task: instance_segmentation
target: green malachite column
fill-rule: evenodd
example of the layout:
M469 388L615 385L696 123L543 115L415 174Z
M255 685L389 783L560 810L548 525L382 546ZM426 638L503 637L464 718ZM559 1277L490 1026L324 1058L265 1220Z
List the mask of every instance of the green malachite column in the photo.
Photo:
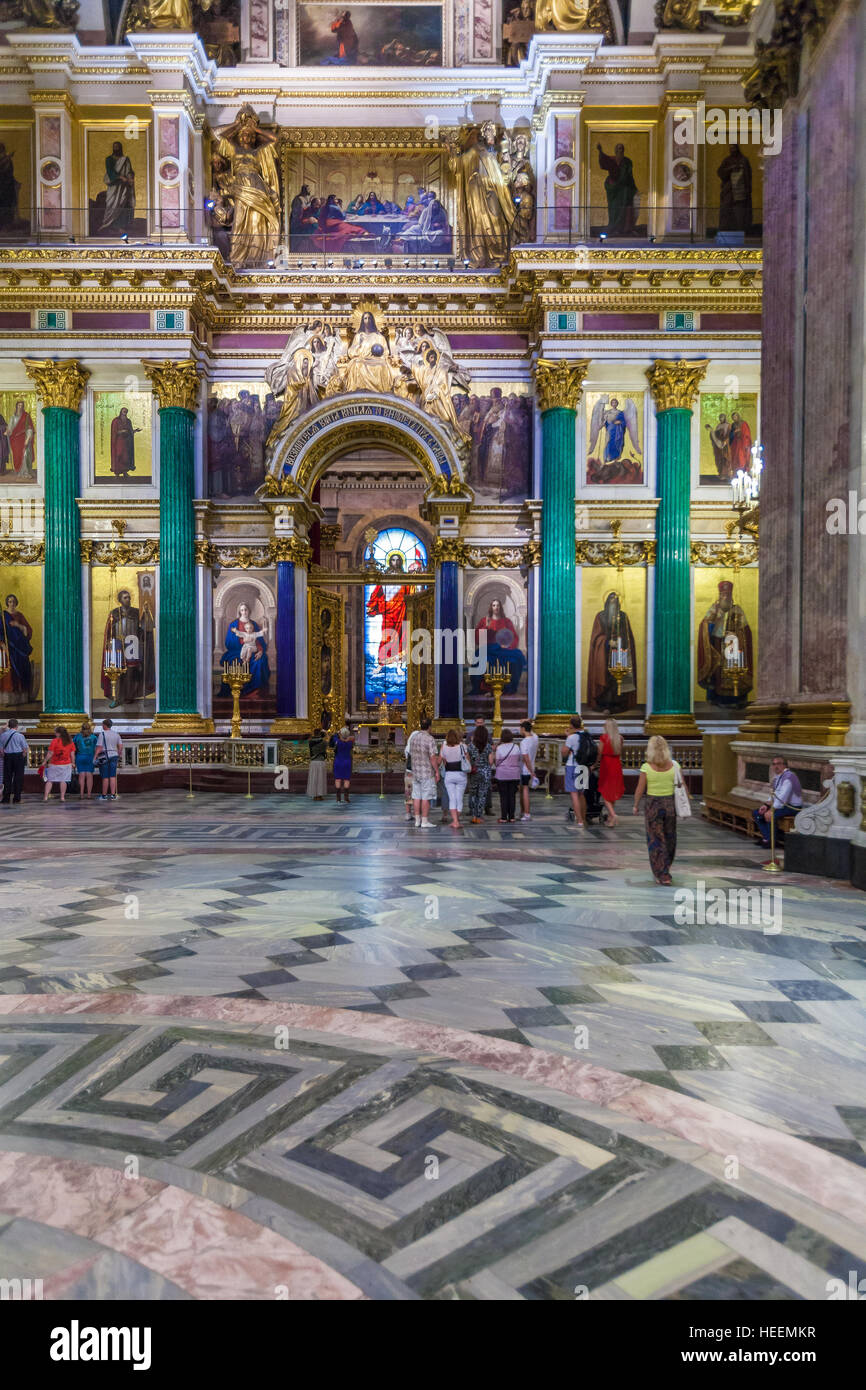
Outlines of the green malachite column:
M80 493L80 407L89 373L76 361L51 362L25 359L25 368L35 383L44 416L44 539L43 606L44 655L43 712L39 725L52 727L59 723L77 727L85 713L80 523L77 499Z
M646 371L657 412L657 489L655 593L654 606L652 709L645 731L674 737L698 734L692 710L691 654L690 513L691 481L691 432L692 410L708 361L659 361Z
M159 403L160 431L160 537L158 639L159 648L158 711L153 728L162 732L205 732L213 730L212 721L204 720L197 708L197 612L194 495L194 427L201 377L193 360L143 363Z
M541 413L542 433L542 537L539 651L539 699L535 725L540 733L565 731L568 717L576 712L576 573L574 512L576 448L576 411L589 361L547 361L540 358L535 367L536 389Z

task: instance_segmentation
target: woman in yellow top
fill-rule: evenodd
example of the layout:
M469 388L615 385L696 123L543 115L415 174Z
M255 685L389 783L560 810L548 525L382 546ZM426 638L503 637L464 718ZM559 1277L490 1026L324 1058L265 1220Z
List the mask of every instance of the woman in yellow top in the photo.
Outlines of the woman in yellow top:
M648 851L651 868L657 883L668 886L672 883L670 871L676 852L677 822L674 794L675 783L681 772L679 764L673 760L667 741L658 734L650 738L647 745L646 760L641 766L634 799L634 815L639 814L640 803L645 797L645 820Z

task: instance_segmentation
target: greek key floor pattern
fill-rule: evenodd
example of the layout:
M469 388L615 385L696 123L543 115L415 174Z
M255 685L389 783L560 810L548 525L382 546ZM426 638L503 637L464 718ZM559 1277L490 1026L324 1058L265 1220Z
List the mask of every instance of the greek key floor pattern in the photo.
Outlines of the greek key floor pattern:
M640 821L622 815L617 830L568 826L562 802L539 800L530 823L421 831L405 823L400 799L356 798L348 808L299 798L167 793L129 796L108 804L25 804L0 815L0 1278L27 1265L53 1298L698 1299L818 1299L866 1255L866 898L846 887L791 875L769 880L760 920L683 918L681 893L767 887L760 850L695 818L681 827L673 891L653 884Z

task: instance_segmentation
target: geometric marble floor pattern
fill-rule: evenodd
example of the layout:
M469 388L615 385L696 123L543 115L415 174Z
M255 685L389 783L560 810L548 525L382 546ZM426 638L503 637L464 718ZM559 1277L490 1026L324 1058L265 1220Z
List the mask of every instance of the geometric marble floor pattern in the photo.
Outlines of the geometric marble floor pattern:
M0 1279L26 1266L54 1298L275 1298L343 1298L574 1299L795 1299L824 1298L827 1277L845 1277L866 1255L866 898L846 887L796 876L781 879L781 932L750 924L680 924L672 895L650 879L641 822L623 815L617 831L567 827L563 801L538 801L529 824L417 832L403 820L401 799L356 798L347 809L301 797L133 795L108 805L37 805L0 812L4 859L0 875ZM759 849L695 818L681 827L675 886L767 887Z

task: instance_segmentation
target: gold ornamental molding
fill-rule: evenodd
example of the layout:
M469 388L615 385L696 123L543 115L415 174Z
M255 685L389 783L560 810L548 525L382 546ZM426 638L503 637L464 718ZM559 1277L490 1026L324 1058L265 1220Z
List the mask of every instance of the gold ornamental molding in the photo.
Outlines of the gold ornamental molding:
M246 545L236 546L214 546L215 556L210 562L226 569L268 569L271 564L271 552L269 544L251 546Z
M202 375L196 362L191 360L179 360L150 361L144 360L142 365L147 376L152 383L154 392L157 397L160 409L181 408L194 413L198 403Z
M311 151L324 150L360 149L371 154L382 152L417 152L422 150L428 153L439 151L440 147L429 141L427 127L359 127L355 128L333 127L307 127L287 126L280 129L280 148L287 153L299 150Z
M709 366L709 359L691 361L679 360L657 360L646 372L657 413L673 409L691 410L697 398L699 387Z
M216 547L212 542L201 538L194 541L194 561L196 566L209 567L218 563L218 552Z
M268 543L271 563L288 562L308 567L312 558L312 547L309 541L301 537L293 536L291 537L275 537Z
M725 542L710 542L692 541L690 555L692 564L729 569L736 573L742 568L758 564L758 548L756 544L736 541L730 538Z
M656 540L622 541L618 539L608 542L577 538L575 545L575 565L601 566L615 568L626 566L654 566L656 558Z
M495 546L490 547L468 546L465 561L467 567L474 569L517 569L528 568L540 563L541 555L541 546L539 541L531 541L522 546L507 547Z
M565 360L557 361L539 358L535 365L535 385L541 413L557 408L576 410L581 397L583 382L591 364L589 360L569 361Z
M7 565L31 565L42 564L44 560L44 542L1 541L0 546L0 564Z
M23 359L27 373L35 383L38 397L43 408L64 408L78 413L90 373L75 360L59 361L49 361L33 359Z
M138 541L98 542L85 538L80 541L82 563L112 566L125 566L137 564L157 564L159 560L159 540L152 538Z
M467 557L467 550L466 543L460 539L437 536L433 545L431 555L435 564L450 563L456 563L460 565L465 565Z
M278 477L273 474L268 474L258 491L258 495L269 498L282 497L305 498L305 495L295 479L289 475L283 475Z

